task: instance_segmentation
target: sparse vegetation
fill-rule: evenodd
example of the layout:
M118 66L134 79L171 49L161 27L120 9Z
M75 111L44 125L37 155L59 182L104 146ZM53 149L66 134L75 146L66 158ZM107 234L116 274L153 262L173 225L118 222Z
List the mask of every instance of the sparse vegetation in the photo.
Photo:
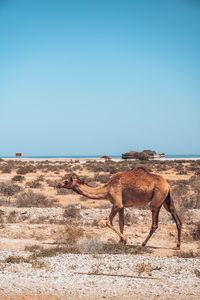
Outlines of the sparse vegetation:
M54 206L57 201L55 199L49 200L48 200L46 196L40 193L35 193L31 191L27 191L19 195L16 201L16 206L21 207L50 207Z
M10 223L15 223L16 222L17 214L15 210L13 211L11 211L7 217L7 222Z
M27 258L26 258L19 256L9 256L0 262L2 263L11 264L15 264L26 263L31 264L33 268L45 268L46 266L46 264L44 262L37 260L37 257L33 257L32 255Z
M200 270L196 269L195 268L194 272L197 278L200 278Z
M73 246L84 236L84 232L83 228L82 228L78 226L65 225L64 230L62 231L62 235L59 239Z
M59 188L58 190L57 188L57 195L69 195L74 193L73 190L71 190L63 188Z
M146 273L152 272L154 269L154 268L150 263L146 264L147 263L140 263L142 264L137 264L135 267L138 274L140 275L145 272Z
M181 258L193 258L200 257L200 253L198 252L199 253L195 253L192 251L185 252L181 251L179 252L177 252L173 255L178 257Z
M24 175L28 173L31 173L36 172L36 168L34 166L30 165L27 165L23 166L17 169L16 172L17 174Z
M5 196L9 197L14 195L20 192L22 188L18 185L17 184L5 183L0 183L0 193Z
M25 183L27 184L25 185L28 186L30 188L35 188L33 189L38 188L42 188L42 184L40 183L38 179L35 180L30 182Z
M29 207L52 207L60 205L54 197L67 203L77 203L77 198L85 209L94 203L96 208L104 209L112 207L109 202L101 202L97 203L85 197L81 196L74 197L75 193L71 190L65 189L57 189L57 184L59 180L66 179L73 174L79 175L80 179L92 186L98 186L107 182L114 173L131 169L137 167L145 168L146 170L168 176L169 170L173 170L175 176L173 180L168 180L172 188L173 197L179 205L179 211L182 211L181 215L187 215L190 208L200 209L200 174L199 176L200 164L198 161L171 161L133 160L115 161L105 158L105 161L88 160L83 164L78 161L74 162L52 161L31 162L17 161L1 161L0 168L3 180L0 184L0 206L6 206ZM97 226L99 221L98 217L93 219L83 220L80 209L77 204L71 204L66 206L63 215L60 219L53 216L36 216L32 217L24 213L20 215L17 210L13 210L6 214L0 214L0 221L3 227L6 223L13 223L23 221L27 224L49 224L61 227L55 235L56 239L71 246L72 251L78 251L82 253L116 253L133 254L144 253L149 250L115 244L106 243L85 236L84 229L79 226ZM130 225L140 223L140 220L133 210L127 209L125 213L125 225ZM198 223L195 229L189 233L195 241L200 239L200 226ZM7 171L12 172L12 175L3 175L11 181L6 181L2 175ZM185 253L187 257L195 257L196 253ZM31 189L42 189L42 193L33 192ZM147 206L140 209L149 208ZM65 195L65 198L59 196ZM37 238L39 241L39 233Z
M166 291L168 289L166 280L179 278L191 277L191 296L198 290L197 284L200 278L199 259L200 222L199 221L200 177L199 173L200 161L151 161L132 160L117 161L103 160L81 162L47 161L26 162L22 160L0 161L0 214L1 252L0 269L2 276L13 275L17 280L17 274L25 270L24 277L27 272L38 273L38 282L41 273L41 282L45 284L44 278L50 274L52 280L63 279L63 272L82 279L82 275L74 275L82 271L87 275L109 275L115 282L119 280L115 276L127 277L131 276L144 278L148 284L156 284L156 279L166 283ZM82 180L92 186L99 186L107 182L114 173L131 169L136 167L142 167L151 172L160 174L167 178L171 186L176 207L183 216L183 234L181 251L175 252L171 249L176 238L176 228L163 208L161 212L159 229L155 236L155 247L142 247L138 246L148 233L151 224L151 213L143 210L150 207L142 207L142 211L138 211L140 207L125 209L125 224L124 233L128 241L127 245L119 244L119 239L109 228L98 228L98 222L109 215L111 207L110 201L98 201L81 196L70 190L64 189L57 189L57 183L75 173ZM158 256L172 256L176 253L170 264L169 260ZM118 230L118 214L113 224ZM24 174L17 174L17 170L23 170ZM61 202L64 207L57 207ZM89 254L87 255L71 255L73 254ZM143 279L138 279L143 283ZM130 279L130 284L134 283Z
M13 177L12 180L12 181L16 182L14 181L19 181L20 182L24 181L25 177L20 175L17 175Z
M77 208L77 207L73 205L70 205L66 207L64 213L63 212L63 217L67 219L70 219L70 222L74 221L78 219L80 220L81 216L80 212L80 208ZM72 219L74 220L71 220Z
M200 220L196 225L196 227L194 231L192 233L193 239L196 240L200 240Z

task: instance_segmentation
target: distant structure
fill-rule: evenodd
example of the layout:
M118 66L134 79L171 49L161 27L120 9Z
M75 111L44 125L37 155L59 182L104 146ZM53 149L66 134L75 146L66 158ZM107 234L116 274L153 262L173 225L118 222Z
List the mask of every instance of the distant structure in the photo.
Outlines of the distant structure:
M122 158L125 159L136 159L143 160L156 159L165 157L165 155L166 154L162 153L159 154L155 152L157 151L149 150L144 150L141 152L131 151L127 153L122 154Z
M22 157L22 153L16 153L16 158L21 158Z
M105 155L101 156L100 158L107 160L111 160L112 158L112 157Z

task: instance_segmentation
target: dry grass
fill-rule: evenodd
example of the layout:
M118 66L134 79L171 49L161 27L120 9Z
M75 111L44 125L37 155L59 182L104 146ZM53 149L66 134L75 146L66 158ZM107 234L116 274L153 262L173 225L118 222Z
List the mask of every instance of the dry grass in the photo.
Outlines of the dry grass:
M200 270L196 269L195 268L194 272L197 278L200 278Z
M193 258L200 257L200 253L199 252L195 253L192 251L185 252L181 251L179 252L177 252L173 255L180 258Z
M60 240L64 241L64 242L73 245L71 244L76 244L82 237L83 239L84 233L84 229L78 226L65 225L64 228L64 230L62 232L62 237L61 235Z
M5 196L9 197L14 195L20 192L22 188L19 185L10 183L8 182L4 182L0 183L0 193L4 196Z
M3 260L2 259L1 263L10 264L19 264L23 263L32 264L30 265L34 268L45 268L47 267L45 263L41 261L40 262L37 258L39 257L36 257L32 256L32 255L27 258L21 257L22 256L17 256L13 255L15 256L9 256Z
M63 217L69 220L70 218L70 222L73 221L73 222L79 220L81 219L79 218L83 218L82 217L80 213L80 209L78 208L74 205L70 205L66 207L64 213L63 212Z
M196 225L196 227L194 231L192 232L192 236L194 240L200 240L200 220Z
M53 199L51 201L47 199L48 198L44 195L40 193L35 193L31 191L27 191L19 195L15 203L17 207L53 207L57 202L57 200Z
M14 183L16 181L21 182L25 180L25 177L20 175L17 175L13 177L12 180Z
M150 273L154 270L159 270L162 268L160 267L154 267L149 263L147 264L143 262L144 263L137 264L135 267L136 270L139 276L140 275L143 273Z

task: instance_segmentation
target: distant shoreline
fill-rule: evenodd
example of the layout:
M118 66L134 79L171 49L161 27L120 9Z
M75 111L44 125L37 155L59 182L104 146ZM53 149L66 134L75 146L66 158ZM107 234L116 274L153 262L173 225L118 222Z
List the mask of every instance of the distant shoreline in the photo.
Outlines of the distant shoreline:
M103 161L105 160L103 157L102 159L100 155L98 156L23 156L19 158L20 157L10 156L4 156L0 157L1 159L8 160L14 160L33 161L44 161L48 160L59 161L67 161L71 160L73 161L78 160L82 161L93 160ZM161 161L166 160L198 160L200 159L200 155L166 155L165 157L161 158L156 158L152 160L157 160ZM123 161L126 159L122 159L120 155L111 155L113 156L109 156L115 161Z

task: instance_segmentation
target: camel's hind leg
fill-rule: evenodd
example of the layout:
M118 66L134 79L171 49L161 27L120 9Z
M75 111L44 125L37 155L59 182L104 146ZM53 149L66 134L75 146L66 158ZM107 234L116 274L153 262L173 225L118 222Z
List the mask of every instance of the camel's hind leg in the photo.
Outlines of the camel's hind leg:
M120 209L119 212L119 226L121 234L123 234L124 226L124 207ZM120 241L121 242L125 244L126 242L127 241L121 238Z
M181 233L182 223L179 217L176 212L174 204L172 199L171 192L170 192L165 200L164 205L165 209L169 212L170 212L172 217L176 224L178 234L178 238L177 245L174 249L175 250L180 250L181 240Z
M159 207L151 207L152 215L152 226L150 231L147 237L143 243L142 242L142 246L145 246L148 241L151 237L154 232L155 232L158 227L158 219L159 213L161 206Z

